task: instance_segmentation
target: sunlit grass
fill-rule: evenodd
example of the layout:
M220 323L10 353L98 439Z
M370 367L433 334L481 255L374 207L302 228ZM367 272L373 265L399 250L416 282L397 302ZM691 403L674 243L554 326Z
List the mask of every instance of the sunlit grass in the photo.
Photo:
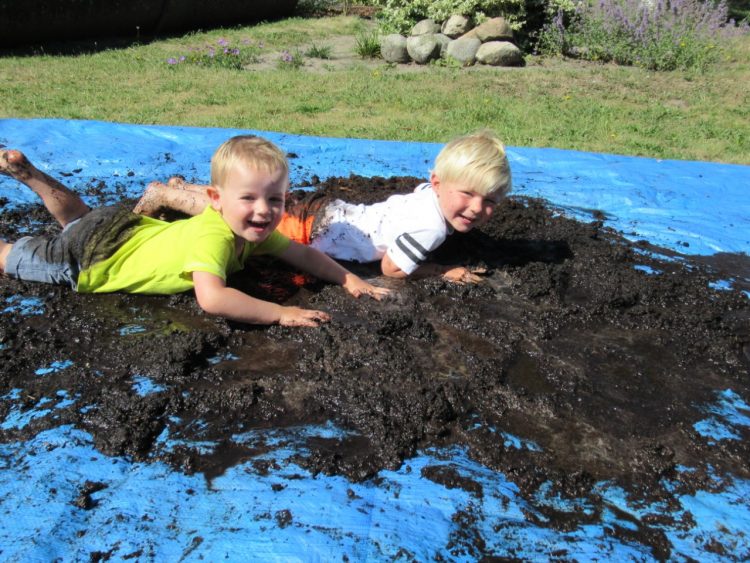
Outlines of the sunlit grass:
M283 51L302 52L340 34L354 35L362 29L360 20L350 17L298 20L190 34L143 45L74 56L6 56L0 59L0 117L88 119L119 122L241 128L326 136L443 142L453 136L484 127L495 129L510 146L550 147L656 157L750 163L750 94L745 85L750 82L749 41L738 44L727 61L701 75L682 72L654 73L642 69L546 59L529 58L527 67L510 69L429 67L417 69L358 63L312 72L304 66L294 71L280 70L277 63ZM193 47L216 43L221 39L235 43L245 40L263 43L261 56L269 64L248 70L167 64L167 60Z

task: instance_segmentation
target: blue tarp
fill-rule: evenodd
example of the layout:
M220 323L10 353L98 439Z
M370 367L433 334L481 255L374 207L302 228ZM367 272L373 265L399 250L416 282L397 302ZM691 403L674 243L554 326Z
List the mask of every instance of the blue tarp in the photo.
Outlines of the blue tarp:
M552 149L510 147L508 151L514 178L514 194L544 198L568 212L586 217L592 209L605 213L609 225L635 239L642 239L688 254L706 255L721 252L750 254L750 203L745 195L750 185L750 167L738 165L653 159ZM85 121L21 120L8 119L0 121L0 144L25 150L36 163L51 173L82 169L70 179L74 187L100 178L110 184L114 179L132 195L140 194L147 182L179 174L205 183L209 180L209 160L215 148L230 136L244 132L263 135L290 152L292 186L316 175L323 179L334 176L389 176L406 175L426 177L441 144L324 138L244 130L179 127L140 126ZM33 194L18 190L12 181L0 178L0 194L17 201L33 201Z
M570 501L545 495L542 487L536 499L524 499L511 481L471 460L462 449L423 451L396 471L382 471L376 480L355 484L338 477L314 476L291 461L303 435L337 436L343 431L331 425L250 433L232 437L237 443L273 445L265 456L280 462L279 469L264 474L242 462L208 484L202 476L185 475L161 463L137 463L125 458L108 458L93 448L91 436L69 425L46 431L27 442L0 444L0 560L9 561L84 560L97 550L114 560L232 560L236 561L423 560L435 558L468 562L477 558L474 544L461 537L459 514L473 519L488 554L544 561L558 553L577 560L654 560L653 552L611 531L648 519L671 543L673 560L721 561L728 557L711 551L713 541L730 548L732 560L750 559L750 483L741 479L725 483L721 491L679 497L679 507L635 500L610 482L598 483L597 490L608 509L570 531L552 530L541 525L545 505L564 511ZM750 166L660 160L559 150L509 147L515 194L545 198L563 212L589 220L596 209L604 214L606 223L633 239L641 239L684 254L750 253L750 204L745 193L750 185ZM104 181L114 197L138 195L149 181L180 174L190 180L208 182L210 154L227 137L247 132L264 135L290 153L292 185L303 185L313 176L426 176L440 144L321 138L242 130L130 125L86 121L0 120L0 144L26 152L36 165L76 189ZM703 406L707 417L694 428L712 444L738 439L750 424L750 406L730 390L717 390L715 403ZM12 389L0 397L10 407L1 429L23 428L33 417L50 415L77 400L65 394L39 400L34 409L21 408L21 390ZM420 474L425 465L445 465L483 485L482 496L436 484ZM0 194L12 205L35 200L32 194L12 180L0 176ZM86 510L71 503L85 480L106 485L91 493L93 508ZM41 377L70 367L62 361L38 368ZM133 391L143 394L161 392L144 377ZM534 448L512 436L500 436L506 447ZM9 301L9 305L37 315L34 303ZM174 446L167 435L158 438L164 449Z

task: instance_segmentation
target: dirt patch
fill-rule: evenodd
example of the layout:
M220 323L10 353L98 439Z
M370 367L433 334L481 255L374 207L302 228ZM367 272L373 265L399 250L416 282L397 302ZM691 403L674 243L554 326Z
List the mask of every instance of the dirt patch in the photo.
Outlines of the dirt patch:
M585 498L589 507L604 510L594 484L605 479L640 497L669 503L679 494L718 486L723 474L749 478L750 431L738 426L739 439L711 441L695 430L721 391L730 389L747 403L750 366L750 304L742 291L711 289L721 274L710 264L684 257L656 258L595 220L585 223L568 219L538 200L512 197L499 207L491 222L480 230L451 237L436 254L437 261L487 266L489 274L479 286L456 286L437 279L399 282L377 279L397 290L393 299L383 303L349 298L339 287L324 285L264 261L231 282L256 296L330 311L333 322L318 329L245 326L203 316L191 294L168 297L75 294L64 288L0 279L0 390L0 420L14 409L31 414L43 398L67 397L75 402L0 433L3 441L25 440L47 428L70 423L91 433L99 450L110 455L129 455L138 460L163 460L186 472L204 472L208 481L236 463L255 459L265 448L239 445L231 437L249 430L332 422L349 433L340 438L310 438L293 461L311 470L362 481L385 468L397 468L421 447L457 445L465 447L473 459L510 477L528 498L543 484L564 498ZM372 201L413 189L419 178L334 178L317 188L353 201ZM23 231L39 232L54 229L41 206L0 213L0 237L14 239ZM669 544L663 533L641 521L627 532L628 540L647 545L660 559L669 557ZM424 477L481 498L482 486L450 470L434 467L423 470ZM591 520L590 509L561 513L549 507L547 525L562 529ZM159 444L165 433L182 444L165 452ZM378 278L375 267L351 265L361 275ZM747 269L747 256L734 256L729 266ZM677 489L665 490L663 478L678 479ZM291 515L277 514L280 523L291 522ZM676 472L678 466L696 468L690 473ZM214 443L209 453L197 444ZM84 504L91 488L81 488Z

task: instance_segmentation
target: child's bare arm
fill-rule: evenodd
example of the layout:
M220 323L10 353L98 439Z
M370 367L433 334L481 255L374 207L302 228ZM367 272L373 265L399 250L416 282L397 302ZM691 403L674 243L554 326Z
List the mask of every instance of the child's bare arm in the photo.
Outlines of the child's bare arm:
M196 271L193 275L194 288L198 304L207 313L250 324L280 324L286 326L302 326L317 327L319 323L330 321L330 316L324 312L293 307L287 307L252 297L240 291L226 286L224 280L214 274Z
M456 283L478 283L482 279L479 274L485 273L484 269L469 269L465 267L452 265L443 265L427 262L422 264L410 274L408 274L402 270L394 263L390 257L386 253L381 261L381 269L384 275L395 278L404 278L408 277L416 279L441 276L449 281Z
M281 256L284 261L297 268L307 272L320 279L341 285L348 292L355 297L359 297L363 295L368 295L378 300L382 299L390 290L372 285L349 271L325 254L311 247L292 241L289 247Z

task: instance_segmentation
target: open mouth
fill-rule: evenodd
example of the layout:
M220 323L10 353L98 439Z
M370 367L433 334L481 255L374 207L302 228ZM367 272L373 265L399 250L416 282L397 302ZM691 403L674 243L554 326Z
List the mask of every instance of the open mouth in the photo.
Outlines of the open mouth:
M271 222L248 221L248 225L252 228L257 229L265 229L270 223Z

